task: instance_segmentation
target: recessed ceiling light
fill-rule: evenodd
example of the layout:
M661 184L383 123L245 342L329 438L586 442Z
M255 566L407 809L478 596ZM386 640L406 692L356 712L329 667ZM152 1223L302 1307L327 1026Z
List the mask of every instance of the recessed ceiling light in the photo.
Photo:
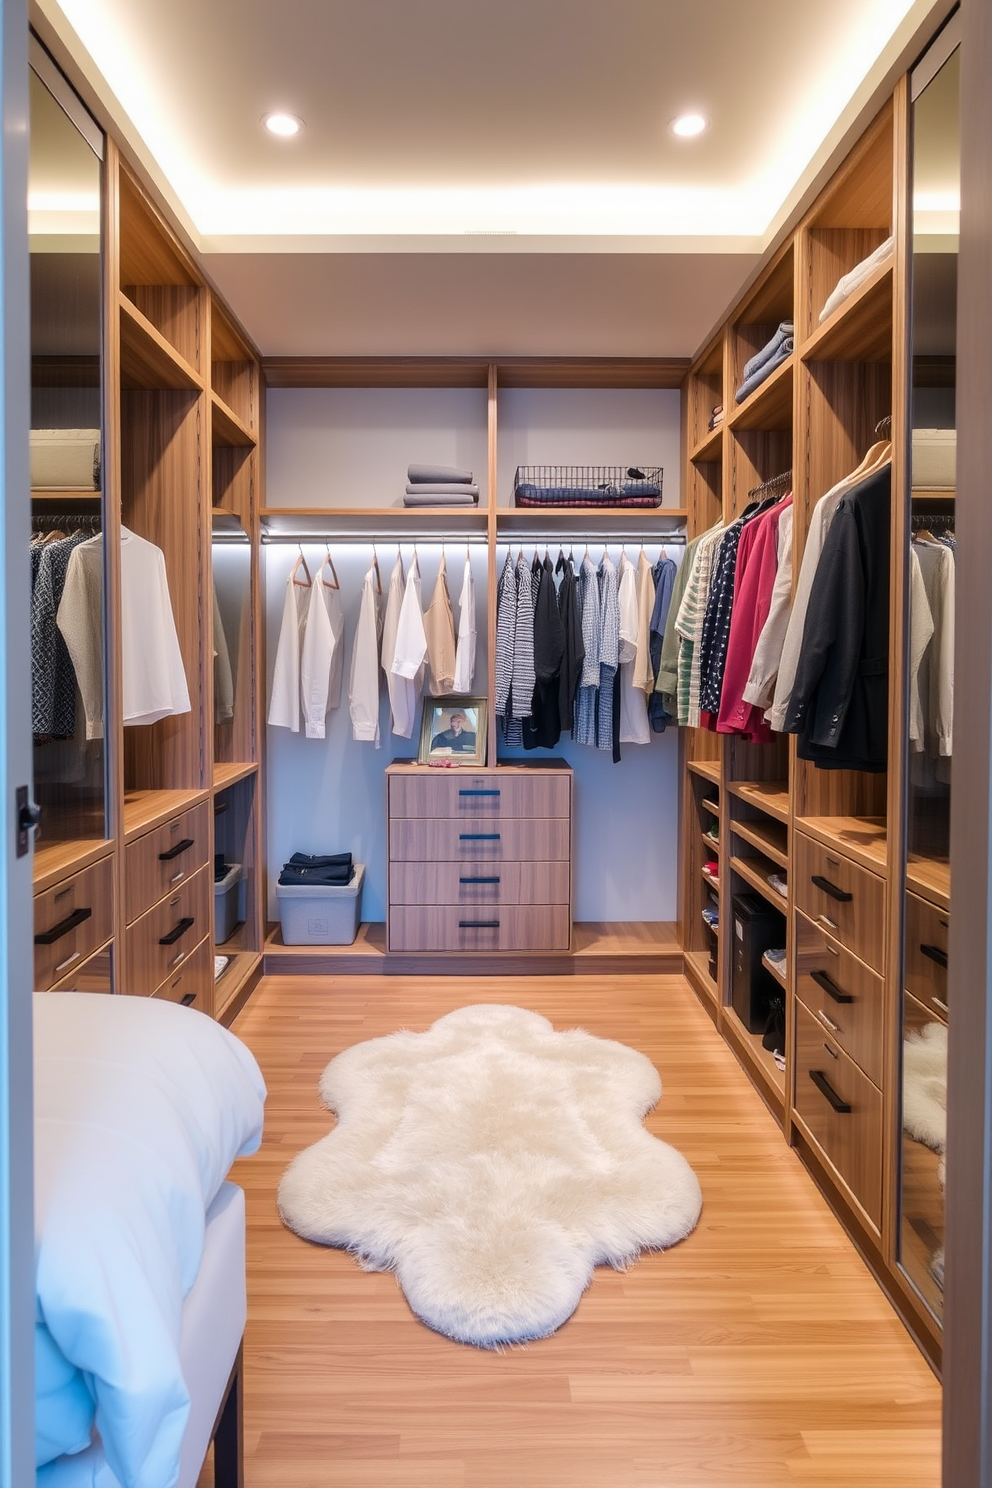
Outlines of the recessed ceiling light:
M697 136L707 128L709 121L703 116L697 113L687 113L672 120L669 125L670 132L681 138L689 138Z
M304 121L297 116L281 112L274 112L264 116L262 121L268 131L276 136L286 138L294 136L304 128Z

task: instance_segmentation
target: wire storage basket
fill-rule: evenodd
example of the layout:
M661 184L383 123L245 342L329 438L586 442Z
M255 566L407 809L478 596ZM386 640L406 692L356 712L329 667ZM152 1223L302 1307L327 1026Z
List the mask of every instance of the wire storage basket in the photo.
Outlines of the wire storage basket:
M661 467L638 465L573 466L569 465L534 465L517 467L514 482L514 503L516 507L579 508L656 508L662 504L663 472Z

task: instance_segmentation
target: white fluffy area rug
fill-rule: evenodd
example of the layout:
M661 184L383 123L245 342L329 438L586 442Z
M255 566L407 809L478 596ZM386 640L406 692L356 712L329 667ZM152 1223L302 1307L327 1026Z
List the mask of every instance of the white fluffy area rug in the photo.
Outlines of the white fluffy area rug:
M903 1090L903 1122L905 1131L916 1140L939 1153L943 1153L946 1145L947 1071L947 1027L939 1022L932 1022L924 1025L920 1031L911 1033L904 1041Z
M697 1178L681 1153L646 1132L641 1119L661 1098L661 1079L649 1059L629 1047L576 1030L558 1033L542 1015L512 1006L478 1005L460 1009L437 1020L427 1033L402 1032L356 1045L332 1060L321 1077L320 1095L339 1120L334 1131L295 1157L281 1180L278 1201L283 1222L305 1239L350 1250L369 1271L394 1270L411 1308L430 1327L454 1340L488 1348L545 1337L567 1321L600 1262L622 1270L644 1249L664 1249L687 1237L698 1221L702 1200Z

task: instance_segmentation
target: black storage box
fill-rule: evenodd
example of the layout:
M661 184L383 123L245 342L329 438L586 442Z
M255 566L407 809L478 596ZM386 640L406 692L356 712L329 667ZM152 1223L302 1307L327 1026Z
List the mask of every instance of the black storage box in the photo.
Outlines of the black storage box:
M754 893L742 893L732 897L732 1006L740 1019L750 1033L765 1033L771 996L781 995L781 985L763 965L761 959L764 951L784 944L785 928L783 915Z

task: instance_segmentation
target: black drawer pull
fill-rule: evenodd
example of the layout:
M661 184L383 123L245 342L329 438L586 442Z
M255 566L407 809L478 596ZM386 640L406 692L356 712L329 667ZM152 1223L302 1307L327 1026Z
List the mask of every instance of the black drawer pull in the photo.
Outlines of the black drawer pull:
M459 788L459 796L472 797L499 797L501 793L500 789L468 788Z
M183 917L168 934L160 938L159 944L167 946L175 944L194 924L195 922L193 917Z
M830 897L839 902L849 902L854 898L851 893L843 890L821 875L811 875L811 882Z
M501 880L499 876L463 876L459 878L460 884L499 884Z
M189 992L182 997L181 1002L181 1006L189 1006L196 1000L196 992Z
M76 928L86 920L92 916L92 909L87 907L77 909L66 918L47 931L39 933L34 936L34 943L40 945L49 945L53 944Z
M853 996L842 991L827 973L821 970L814 970L810 974L812 980L830 997L839 1004L849 1004L855 1001Z
M840 1098L820 1071L816 1070L809 1070L809 1077L816 1087L829 1103L835 1112L839 1114L849 1114L852 1109L851 1105Z
M948 967L948 957L947 952L935 945L921 943L919 947L920 953L937 964L937 965L946 970Z
M501 833L459 833L459 840L464 841L485 841L500 840Z
M499 928L500 924L499 919L493 920L459 920L459 928Z
M171 861L194 845L194 839L187 838L179 841L169 850L159 854L160 861Z

